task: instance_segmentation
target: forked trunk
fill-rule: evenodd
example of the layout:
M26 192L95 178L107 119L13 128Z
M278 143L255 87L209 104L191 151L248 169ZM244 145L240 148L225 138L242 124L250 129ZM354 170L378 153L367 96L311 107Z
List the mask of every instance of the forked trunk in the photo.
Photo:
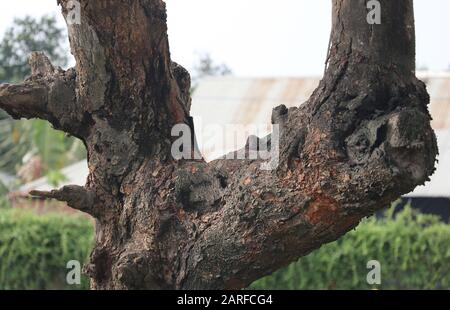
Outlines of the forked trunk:
M186 70L171 62L167 34L165 3L160 0L89 1L81 0L81 23L69 26L71 47L77 62L76 68L65 72L53 68L42 54L33 54L33 77L21 85L3 85L0 89L0 106L16 117L38 117L49 120L54 126L83 140L88 150L89 176L85 187L72 186L48 193L34 192L35 195L67 201L71 207L87 212L96 218L96 239L90 262L85 269L92 279L92 289L239 289L327 243L335 240L358 225L360 221L426 181L434 170L437 147L427 108L429 98L424 84L415 78L415 38L412 0L397 1L381 0L381 25L367 23L367 0L333 0L333 25L328 64L324 78L310 99L298 108L277 107L271 119L281 128L279 166L273 170L261 170L261 160L218 160L208 164L200 160L175 160L171 154L171 129L182 122L192 128L189 93L190 79ZM73 1L60 0L66 19L70 17Z

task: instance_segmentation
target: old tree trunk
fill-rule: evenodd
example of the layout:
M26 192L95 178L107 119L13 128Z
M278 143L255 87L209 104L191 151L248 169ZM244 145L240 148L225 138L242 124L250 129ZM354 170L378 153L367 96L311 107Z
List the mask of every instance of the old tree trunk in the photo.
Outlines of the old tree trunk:
M65 201L73 208L89 213L97 220L95 246L85 270L92 279L92 289L206 289L241 288L329 242L333 241L358 225L360 221L426 181L433 172L437 148L428 110L429 97L424 84L415 77L415 38L412 0L381 2L382 24L368 25L366 0L333 0L333 25L326 73L312 97L297 108L276 107L271 120L281 126L280 149L280 165L273 171L261 170L259 160L219 160L209 163L199 160L175 160L171 155L171 129L175 124L184 123L191 127L189 90L190 80L188 72L170 60L164 1L158 0L88 1L81 0L81 23L69 25L71 47L77 66L66 71L53 67L41 52L31 55L32 76L21 85L0 85L0 107L16 118L39 118L47 120L55 127L81 139L88 150L89 176L85 187L69 186L50 192L34 192L33 195ZM59 0L64 16L68 18L70 1Z

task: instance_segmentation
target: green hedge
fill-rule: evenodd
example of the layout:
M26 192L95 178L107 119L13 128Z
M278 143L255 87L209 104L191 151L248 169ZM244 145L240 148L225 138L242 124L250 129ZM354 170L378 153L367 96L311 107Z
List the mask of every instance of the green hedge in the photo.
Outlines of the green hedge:
M349 233L339 240L327 245L281 270L267 277L255 282L251 287L255 289L450 289L450 226L439 221L438 217L414 213L409 207L393 217L391 211L382 219L371 218L362 223L356 230ZM369 260L378 260L381 265L381 285L367 285L366 276L369 271L366 266Z
M257 289L370 289L374 288L387 289L426 289L433 288L450 289L450 226L439 221L434 217L414 214L407 208L394 218L370 219L338 241L327 245L272 275L256 282L250 287ZM69 260L85 261L92 245L93 227L92 223L84 217L77 217L65 214L55 214L37 215L29 211L0 209L0 289L88 289L88 279L84 278L81 286L69 286L65 284L66 264ZM366 282L367 269L365 264L370 260L378 260L381 264L382 284L378 286L369 286Z
M89 287L87 278L82 276L82 285L66 286L66 274L69 270L66 267L67 262L71 260L86 261L92 244L93 226L91 222L83 217L57 213L53 214L37 215L29 211L8 209L0 209L0 289L84 289Z

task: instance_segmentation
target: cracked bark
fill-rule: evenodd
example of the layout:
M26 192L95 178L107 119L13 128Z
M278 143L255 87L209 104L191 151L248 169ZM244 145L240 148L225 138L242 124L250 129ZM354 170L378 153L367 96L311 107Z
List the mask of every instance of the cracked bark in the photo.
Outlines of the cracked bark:
M89 177L84 188L70 187L48 193L34 192L37 196L67 201L73 208L85 210L96 218L96 235L95 246L85 270L90 276L92 289L225 289L239 289L327 243L335 240L359 224L361 219L386 206L401 195L424 183L433 172L437 148L427 107L429 100L425 85L415 77L415 38L412 0L398 1L381 1L382 25L369 26L366 21L366 1L334 0L330 53L325 75L311 98L298 108L276 107L271 120L281 126L280 149L280 166L274 171L260 170L260 160L218 160L208 164L202 161L175 161L170 154L172 125L183 123L193 126L190 116L189 73L170 60L164 2L160 0L85 1L81 3L81 24L69 26L71 48L77 62L76 68L65 71L53 68L42 54L32 56L33 75L21 85L1 85L0 90L0 107L15 117L36 117L48 120L56 127L83 140L88 150ZM68 14L65 0L60 0L64 17Z

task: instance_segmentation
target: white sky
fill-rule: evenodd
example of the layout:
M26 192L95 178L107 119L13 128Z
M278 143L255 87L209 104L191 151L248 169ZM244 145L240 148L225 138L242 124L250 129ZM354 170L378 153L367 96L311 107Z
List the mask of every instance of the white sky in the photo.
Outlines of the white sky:
M209 52L217 62L225 62L239 76L297 76L320 75L323 69L331 22L331 0L166 0L168 9L169 27L169 37L173 59L189 69L193 65L198 53ZM425 66L434 71L448 70L450 66L450 42L449 38L450 22L450 0L415 0L417 37L417 67ZM39 16L46 13L54 13L60 18L59 9L56 5L56 0L16 0L3 3L0 12L0 35L14 18L26 15Z

